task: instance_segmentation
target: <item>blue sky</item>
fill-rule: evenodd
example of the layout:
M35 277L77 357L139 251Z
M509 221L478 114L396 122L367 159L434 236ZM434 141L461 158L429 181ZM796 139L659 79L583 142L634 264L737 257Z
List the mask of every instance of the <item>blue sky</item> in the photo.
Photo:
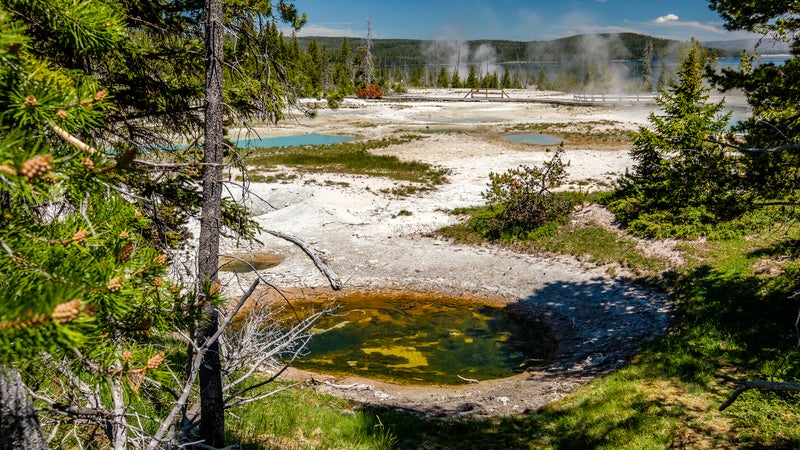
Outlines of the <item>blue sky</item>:
M689 40L692 36L702 41L735 39L750 36L740 33L725 32L721 19L716 12L710 10L705 0L460 0L294 0L300 11L308 14L308 22L298 36L339 36L366 37L367 19L372 17L374 38L449 39L467 40L482 39L501 39L527 41L555 39L576 34L593 33L633 32L680 40Z

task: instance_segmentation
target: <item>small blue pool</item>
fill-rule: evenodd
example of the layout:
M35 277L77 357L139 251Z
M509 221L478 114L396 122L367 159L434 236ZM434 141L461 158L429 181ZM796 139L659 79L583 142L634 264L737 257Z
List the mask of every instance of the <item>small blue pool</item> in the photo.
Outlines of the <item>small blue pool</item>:
M543 134L513 134L504 137L503 139L509 142L529 144L548 145L558 145L566 140L558 136Z
M306 145L327 145L353 141L357 138L353 136L318 134L309 134L259 137L236 140L237 146L244 148L265 148L284 147Z

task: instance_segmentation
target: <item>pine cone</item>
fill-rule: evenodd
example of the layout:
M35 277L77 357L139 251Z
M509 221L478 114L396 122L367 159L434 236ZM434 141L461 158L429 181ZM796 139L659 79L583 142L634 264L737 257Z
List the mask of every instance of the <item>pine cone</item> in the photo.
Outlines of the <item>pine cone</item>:
M73 300L56 306L56 307L50 317L57 323L62 324L70 322L77 318L81 311L81 304L79 300Z
M118 255L118 259L121 263L125 263L129 260L133 250L133 243L131 242L127 242L120 251Z
M53 157L49 155L37 155L24 162L21 169L19 170L19 174L25 177L29 181L30 181L37 177L45 174L51 170L52 166Z
M154 369L160 366L164 360L164 357L163 353L158 353L149 359L146 364L146 368L149 369Z
M115 277L108 282L106 288L107 286L108 291L113 292L119 292L121 289L124 281L122 277Z

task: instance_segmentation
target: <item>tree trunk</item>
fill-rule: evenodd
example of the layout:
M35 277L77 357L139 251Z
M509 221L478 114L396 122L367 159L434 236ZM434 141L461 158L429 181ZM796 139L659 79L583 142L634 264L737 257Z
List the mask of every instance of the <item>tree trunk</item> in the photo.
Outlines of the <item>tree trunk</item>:
M222 68L223 54L222 39L223 31L222 0L206 0L206 88L203 193L198 255L198 300L202 307L202 319L197 331L200 345L217 331L219 315L215 307L206 297L209 287L217 280L222 182L223 144L223 98L222 94L223 78ZM222 387L219 345L215 342L205 354L199 373L201 412L199 431L204 444L215 447L224 447L224 403Z
M48 449L38 418L19 374L16 370L5 368L0 368L0 450L7 450L20 449L33 450Z

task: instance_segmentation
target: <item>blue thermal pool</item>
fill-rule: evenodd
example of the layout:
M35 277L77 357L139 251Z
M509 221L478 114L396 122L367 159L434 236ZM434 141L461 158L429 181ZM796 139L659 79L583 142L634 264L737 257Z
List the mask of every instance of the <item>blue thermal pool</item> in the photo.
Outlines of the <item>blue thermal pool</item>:
M313 134L290 135L278 136L269 136L250 138L245 138L236 140L236 144L240 147L245 148L264 148L285 147L305 145L327 145L353 141L357 138L353 136L320 134L311 133Z
M503 137L504 140L510 142L527 144L546 145L558 145L565 141L563 138L556 136L544 134L514 134Z

